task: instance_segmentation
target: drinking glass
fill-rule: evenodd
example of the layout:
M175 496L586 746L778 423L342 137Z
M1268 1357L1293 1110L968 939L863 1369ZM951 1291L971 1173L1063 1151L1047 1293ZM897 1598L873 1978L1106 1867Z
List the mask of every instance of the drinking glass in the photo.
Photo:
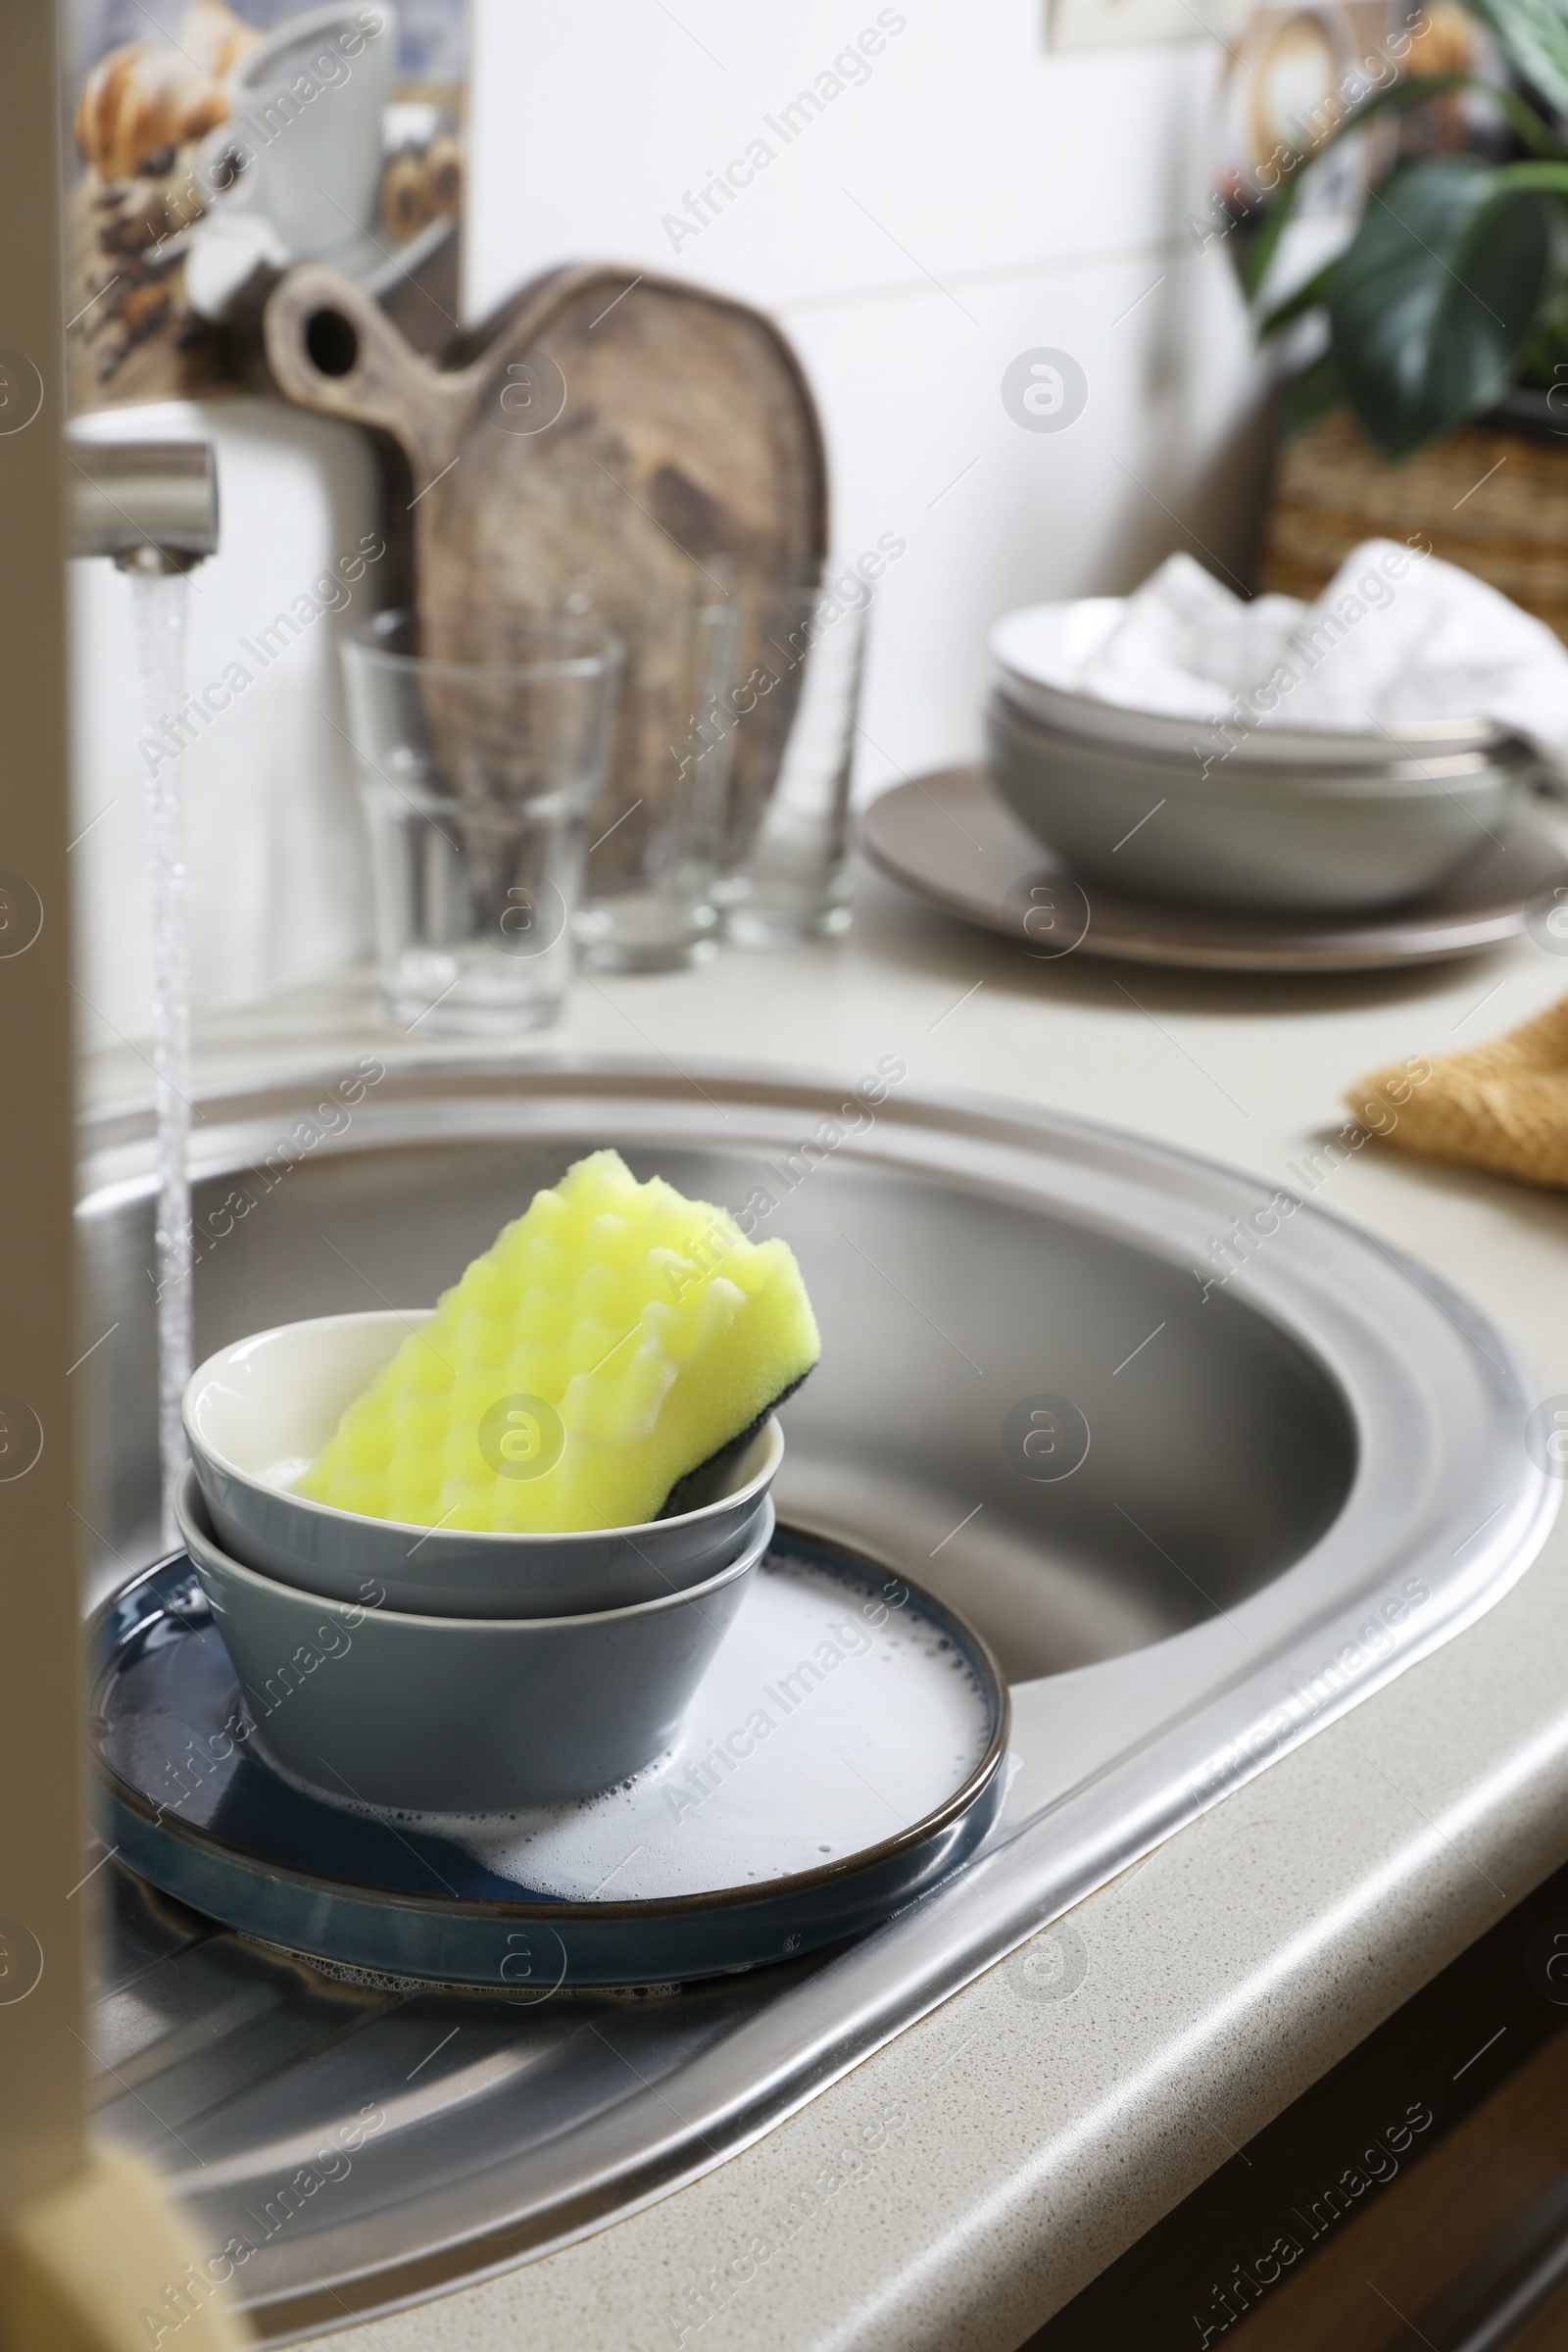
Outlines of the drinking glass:
M619 642L604 627L584 622L517 622L509 635L507 660L460 661L422 656L415 615L388 612L354 631L344 647L350 719L370 844L377 979L386 1017L404 1028L470 1035L509 1035L555 1021L563 1007L572 957L571 924L581 897L590 809L604 782L621 665Z
M586 882L572 925L582 963L605 970L653 971L689 965L712 954L720 927L712 894L726 817L730 754L729 728L717 717L732 671L738 606L728 586L729 565L718 556L704 565L676 564L668 593L657 600L617 593L613 585L584 573L566 584L559 608L567 618L587 619L610 631L624 648L624 674L603 786L589 814ZM454 642L476 659L510 660L519 632L537 624L516 612L492 609L449 614Z
M734 681L728 699L734 783L716 891L727 936L746 947L770 947L843 932L850 926L849 841L850 789L870 595L859 602L837 586L767 589L748 599L739 622Z
M712 892L725 825L730 764L730 732L715 719L731 675L738 607L719 583L721 563L658 608L626 606L596 590L587 609L624 641L628 664L607 782L592 812L584 901L573 926L584 963L606 970L654 971L696 963L712 955L720 927Z

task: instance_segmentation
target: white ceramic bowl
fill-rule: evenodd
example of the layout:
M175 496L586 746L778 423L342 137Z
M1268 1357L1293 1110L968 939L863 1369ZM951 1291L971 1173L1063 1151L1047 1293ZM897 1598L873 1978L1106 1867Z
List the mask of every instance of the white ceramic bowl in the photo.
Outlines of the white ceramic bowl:
M344 1410L431 1309L339 1315L278 1327L221 1348L194 1373L185 1394L182 1413L193 1463L219 1543L247 1565L300 1589L354 1603L368 1581L384 1590L386 1605L407 1613L469 1617L545 1617L634 1605L706 1581L749 1544L783 1455L783 1434L774 1418L681 1486L677 1513L637 1527L545 1535L492 1533L424 1527L344 1511L289 1492L289 1481L320 1453Z
M1071 735L1088 736L1122 753L1147 753L1188 763L1227 752L1235 738L1222 722L1113 703L1071 684L1082 663L1101 649L1119 620L1128 599L1107 597L1036 605L1006 613L992 625L988 642L999 687L1019 715ZM1373 731L1252 726L1240 750L1250 765L1287 768L1340 766L1365 770L1400 760L1504 754L1514 742L1507 729L1488 718L1458 717L1395 722Z
M337 1800L426 1812L498 1812L590 1794L629 1777L667 1747L773 1534L771 1501L742 1552L700 1586L630 1607L537 1619L411 1617L379 1604L351 1606L281 1584L239 1563L218 1544L191 1465L176 1487L176 1519L236 1672L244 1706L262 1745L286 1772Z

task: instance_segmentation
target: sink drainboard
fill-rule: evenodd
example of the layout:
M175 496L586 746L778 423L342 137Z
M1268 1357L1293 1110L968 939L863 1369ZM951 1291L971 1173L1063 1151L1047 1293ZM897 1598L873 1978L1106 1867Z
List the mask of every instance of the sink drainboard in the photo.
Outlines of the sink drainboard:
M572 1158L601 1144L787 1239L801 1258L824 1333L824 1361L790 1406L780 1514L808 1530L844 1539L937 1591L985 1634L1012 1683L1013 1774L1001 1820L970 1869L863 1940L822 1958L642 1997L490 1998L336 1978L217 1929L108 1865L96 2032L104 2128L157 2161L215 2244L244 2247L235 2284L266 2337L331 2328L553 2247L683 2181L749 2140L1216 1799L1463 1627L1501 1594L1540 1549L1558 1495L1524 1445L1535 1393L1506 1344L1447 1287L1372 1240L1246 1177L1104 1127L984 1101L704 1067L695 1072L569 1060L355 1071L204 1098L195 1136L197 1357L245 1333L305 1315L429 1298ZM128 1110L90 1123L81 1219L91 1328L117 1327L87 1362L90 1514L102 1544L98 1593L155 1553L157 1490L150 1118Z

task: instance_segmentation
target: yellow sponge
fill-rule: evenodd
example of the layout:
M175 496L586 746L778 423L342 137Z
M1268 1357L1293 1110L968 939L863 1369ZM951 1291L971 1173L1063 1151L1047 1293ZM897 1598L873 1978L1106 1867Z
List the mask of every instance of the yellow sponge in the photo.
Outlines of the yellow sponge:
M453 1529L556 1532L640 1524L658 1515L676 1482L757 1422L818 1360L820 1340L797 1262L782 1240L749 1243L724 1209L689 1200L660 1177L641 1185L614 1151L604 1150L576 1163L554 1189L544 1190L442 1298L431 1323L413 1335L344 1415L321 1456L298 1482L302 1495L370 1516Z

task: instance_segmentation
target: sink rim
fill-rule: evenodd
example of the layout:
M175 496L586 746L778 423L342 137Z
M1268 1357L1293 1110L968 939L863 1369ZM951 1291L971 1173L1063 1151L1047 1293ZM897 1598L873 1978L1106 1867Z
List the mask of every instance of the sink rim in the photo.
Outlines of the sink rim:
M1315 1358L1344 1398L1356 1432L1356 1461L1338 1515L1302 1556L1227 1612L1252 1634L1256 1656L1234 1665L1234 1638L1215 1617L1087 1668L1111 1696L1135 1660L1160 1660L1163 1700L1134 1719L1118 1750L1030 1813L955 1882L819 1969L680 2069L682 2127L654 2087L578 2127L569 2143L541 2147L419 2197L418 2250L410 2252L410 2204L394 2204L266 2253L240 2283L270 2335L321 2331L514 2266L665 2194L744 2146L1201 1811L1473 1622L1527 1569L1552 1523L1561 1497L1519 1442L1537 1392L1511 1346L1440 1277L1306 1200L1229 1286ZM1075 1217L1171 1262L1201 1263L1192 1245L1236 1213L1289 1191L1187 1152L1072 1115L978 1095L898 1088L839 1152ZM847 1090L821 1073L695 1061L685 1074L634 1059L546 1055L398 1064L321 1152L513 1133L583 1133L596 1099L633 1141L637 1122L676 1143L734 1144L712 1113L744 1106L756 1128L817 1114ZM318 1071L202 1093L193 1174L218 1174L233 1164L232 1137L322 1086ZM83 1122L89 1158L102 1177L80 1203L85 1215L149 1189L146 1107L114 1104ZM1337 1667L1391 1579L1426 1584L1429 1597L1381 1627L1389 1644ZM1161 1232L1138 1231L1128 1213L1139 1197L1162 1203ZM1059 1677L1013 1684L1014 1701L1038 1700ZM1467 1495L1480 1523L1455 1551L1452 1541ZM201 2208L199 2168L172 2182ZM426 1113L424 1133L407 1133L412 1105Z

